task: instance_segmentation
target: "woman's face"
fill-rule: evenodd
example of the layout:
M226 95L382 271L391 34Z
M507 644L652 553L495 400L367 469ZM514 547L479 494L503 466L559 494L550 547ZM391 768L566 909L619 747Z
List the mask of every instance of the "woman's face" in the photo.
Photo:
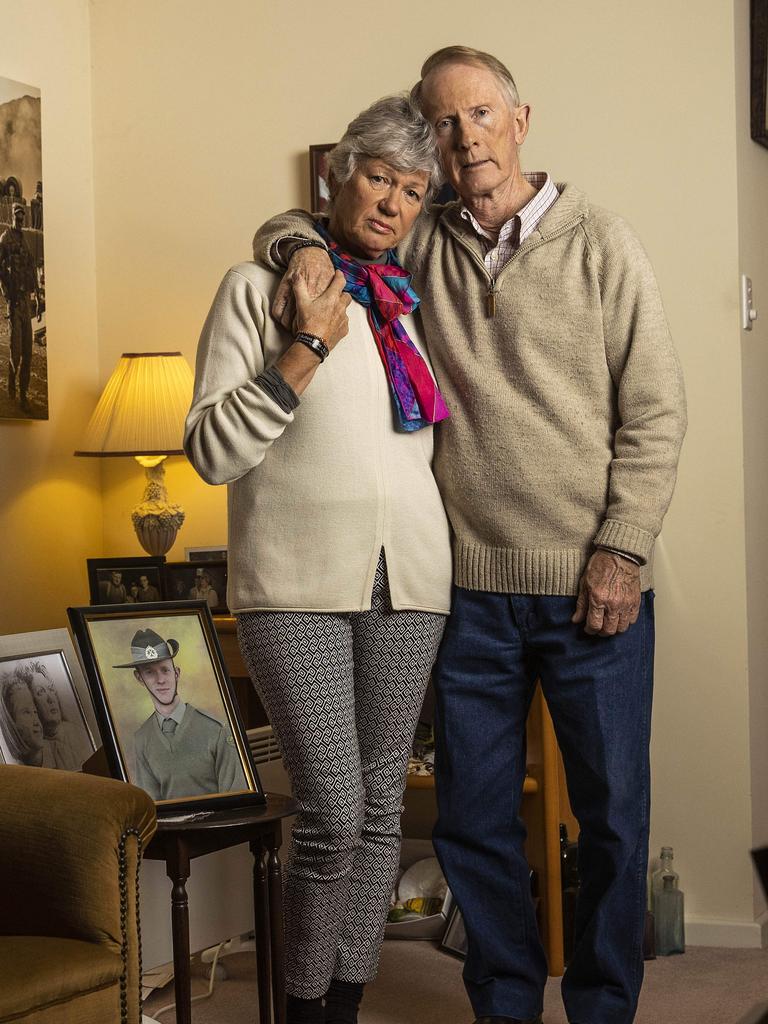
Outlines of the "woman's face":
M52 681L41 674L35 673L30 688L38 715L46 733L55 732L62 720L62 714L59 699Z
M389 249L394 248L408 233L422 209L428 181L427 171L405 172L398 171L382 160L368 158L361 161L350 179L335 192L329 227L330 233L337 242L352 255L368 259L378 259Z
M23 742L30 752L38 752L42 750L44 741L42 724L38 715L32 695L26 686L19 686L10 697L10 706L11 716Z

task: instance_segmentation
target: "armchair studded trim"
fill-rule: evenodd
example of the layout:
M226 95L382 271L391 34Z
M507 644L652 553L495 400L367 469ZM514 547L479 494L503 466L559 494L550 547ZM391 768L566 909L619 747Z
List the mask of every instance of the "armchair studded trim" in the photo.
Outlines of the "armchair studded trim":
M118 847L120 902L121 953L122 969L120 980L120 994L121 1024L129 1024L128 978L129 972L129 950L130 932L128 920L128 865L127 844L129 836L134 836L136 840L135 897L135 911L136 933L138 941L138 996L139 1018L143 1007L142 990L142 956L140 914L140 871L142 852L142 836L136 828L128 828L121 834Z

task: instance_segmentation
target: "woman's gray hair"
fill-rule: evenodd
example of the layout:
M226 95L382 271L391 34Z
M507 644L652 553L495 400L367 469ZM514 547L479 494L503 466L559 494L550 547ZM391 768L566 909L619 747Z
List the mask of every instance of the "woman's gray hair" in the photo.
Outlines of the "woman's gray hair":
M373 158L382 160L400 172L409 173L424 171L429 175L425 198L425 204L444 180L439 162L433 129L406 93L380 98L350 122L341 140L328 155L328 162L334 185L332 192L350 180L361 160Z
M447 65L466 65L483 68L491 72L496 78L512 108L520 106L519 94L512 74L502 62L489 53L465 46L453 45L441 49L429 56L422 66L420 81L415 84L410 93L411 100L420 108L421 107L423 82L429 73Z

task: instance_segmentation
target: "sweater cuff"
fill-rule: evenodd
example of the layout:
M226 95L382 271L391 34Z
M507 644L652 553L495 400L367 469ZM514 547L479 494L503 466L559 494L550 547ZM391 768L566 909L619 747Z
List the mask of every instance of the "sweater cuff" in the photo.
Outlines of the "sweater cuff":
M652 552L655 540L653 535L632 525L607 518L603 523L594 540L595 546L609 547L627 553L636 557L644 564L648 562Z
M286 413L292 412L300 403L299 398L276 367L270 367L254 379L254 383L265 393Z

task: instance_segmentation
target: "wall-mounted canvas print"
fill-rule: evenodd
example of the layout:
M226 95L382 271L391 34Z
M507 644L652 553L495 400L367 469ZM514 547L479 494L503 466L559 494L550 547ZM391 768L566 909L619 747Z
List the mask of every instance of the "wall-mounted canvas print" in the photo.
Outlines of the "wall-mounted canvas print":
M40 90L33 86L0 77L0 419L48 419L48 387L45 285L43 234L44 228Z
M230 681L225 670L208 604L197 601L129 608L123 605L67 609L78 642L110 766L114 776L144 788L157 803L159 811L188 810L264 800Z
M751 39L750 43L751 63L751 136L757 142L768 148L768 0L751 0Z
M169 600L204 600L214 614L228 614L226 602L227 568L227 560L211 560L204 562L166 562L163 569L165 597Z
M329 165L327 157L329 152L335 147L336 143L312 145L309 148L311 211L317 213L322 213L327 210L330 200L330 194L328 182Z
M160 557L124 557L93 559L87 559L90 599L92 605L117 604L144 604L158 602L164 598L162 570L165 559Z
M89 692L73 646L66 628L0 637L0 759L6 763L78 771L96 751L98 730Z
M185 547L185 559L190 562L211 561L226 561L228 553L228 549L226 545L220 545L213 547Z

